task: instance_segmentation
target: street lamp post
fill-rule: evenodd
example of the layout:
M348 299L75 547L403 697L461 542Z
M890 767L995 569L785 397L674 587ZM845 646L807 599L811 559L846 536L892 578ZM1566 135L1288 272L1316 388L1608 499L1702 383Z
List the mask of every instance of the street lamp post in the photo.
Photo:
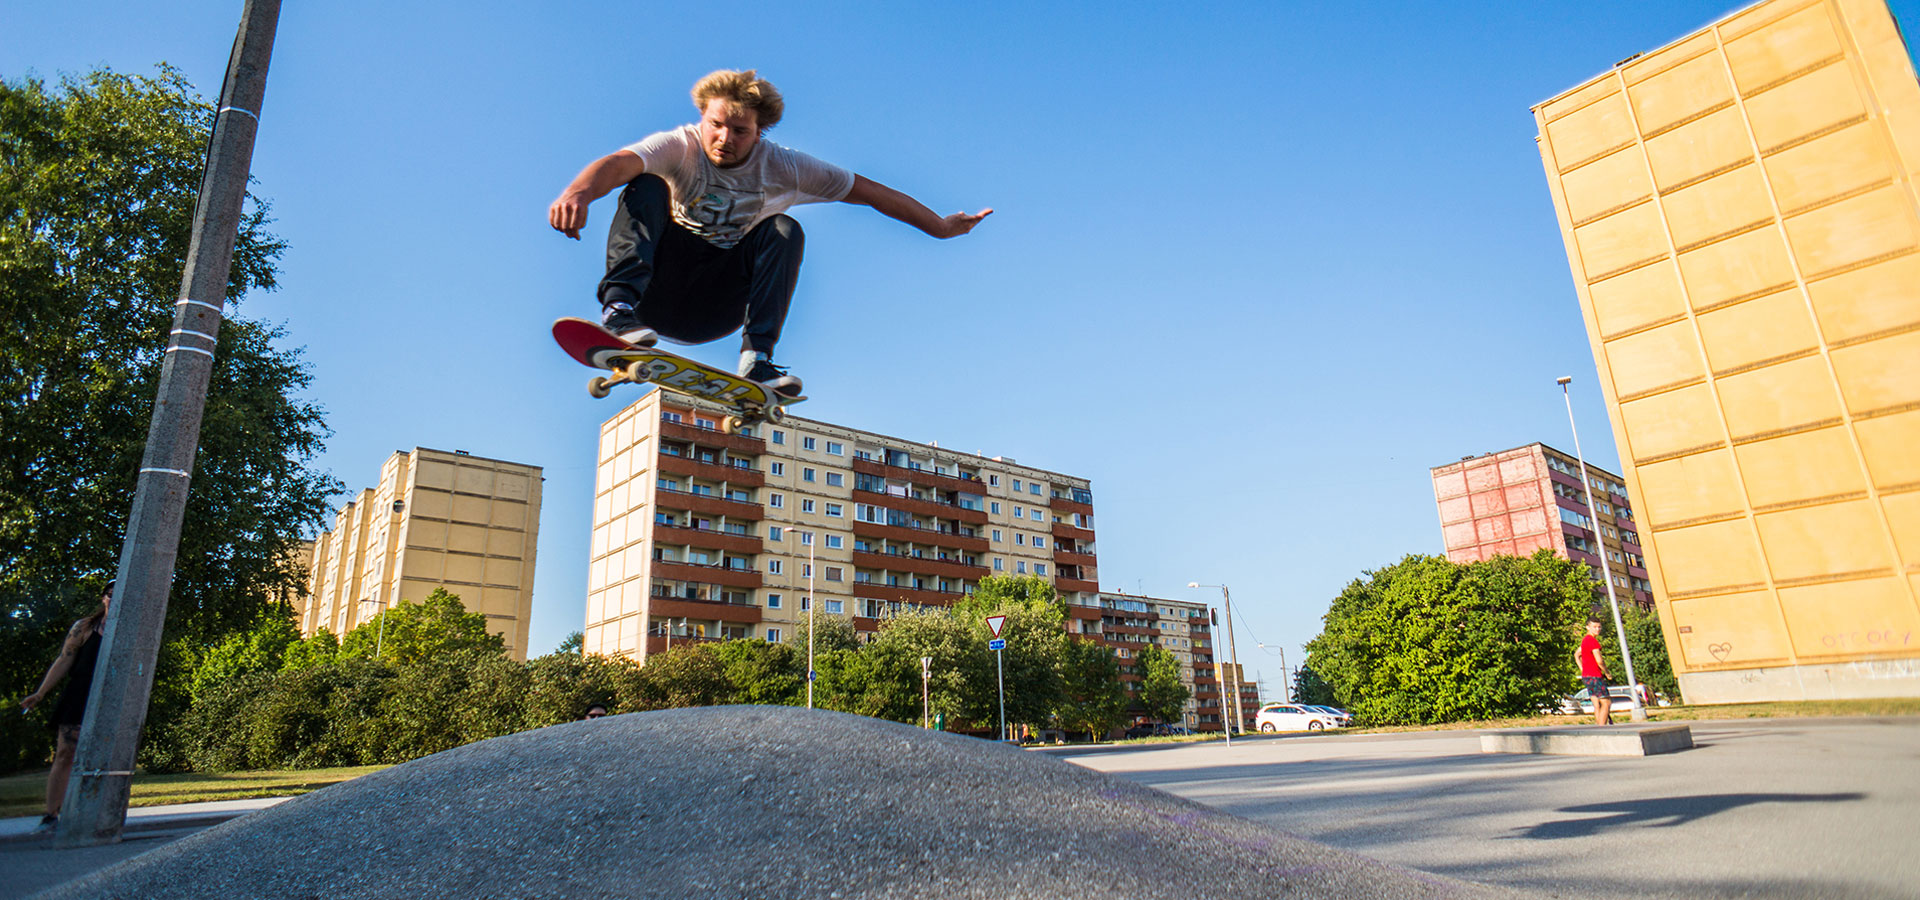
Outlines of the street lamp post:
M814 708L814 692L815 670L814 665L815 627L815 610L818 604L814 591L815 538L812 532L796 532L803 535L809 550L807 607L808 615L807 698L807 709Z
M1593 537L1598 547L1602 579L1608 598L1633 702L1630 711L1631 721L1647 722L1646 699L1641 696L1616 593L1602 533L1599 529L1598 514L1591 488L1591 481L1581 448L1570 399L1570 375L1557 378L1557 384L1562 387L1578 461L1581 469L1581 478Z
M1283 686L1283 699L1289 702L1297 702L1292 694L1292 687L1290 681L1290 671L1287 666L1286 659L1283 646L1276 645L1274 649L1278 654L1282 662L1283 674L1282 678ZM1257 646L1264 652L1267 648L1267 644L1257 642Z
M1235 677L1231 679L1233 686L1229 697L1233 720L1229 727L1228 731L1239 730L1244 733L1242 709L1240 703L1239 680L1238 676L1242 673L1238 659L1233 630L1230 594L1227 586L1223 584L1209 584L1205 585L1195 582L1189 582L1189 588L1216 587L1221 588L1226 615L1226 624L1228 635L1230 657ZM1217 638L1214 647L1217 655Z

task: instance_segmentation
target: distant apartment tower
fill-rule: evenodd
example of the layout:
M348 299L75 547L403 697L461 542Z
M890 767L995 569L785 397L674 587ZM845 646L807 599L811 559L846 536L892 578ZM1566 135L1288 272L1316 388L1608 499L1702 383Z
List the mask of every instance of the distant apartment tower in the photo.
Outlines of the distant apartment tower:
M1092 498L1088 479L793 416L781 424L762 423L743 435L716 431L723 414L653 390L603 423L599 445L584 637L586 652L644 658L682 640L785 639L806 616L810 589L823 614L849 617L859 633L877 632L883 619L905 608L952 605L990 574L1027 575L1049 578L1080 622L1100 620Z
M312 544L307 595L299 608L301 633L309 637L323 628L340 637L397 602L419 603L437 587L459 596L468 611L486 614L490 630L503 636L513 659L526 659L542 481L540 467L422 448L389 456L377 487L365 489L338 512L332 529L320 535Z
M1675 669L1687 700L1703 702L1920 695L1920 349L1920 91L1909 50L1883 0L1767 0L1642 55L1535 107L1540 150L1641 534L1649 540L1651 580Z
M1182 723L1199 731L1221 731L1232 714L1222 709L1225 698L1216 665L1210 607L1202 603L1105 591L1099 595L1098 619L1076 618L1070 622L1070 632L1114 648L1125 671L1121 676L1130 691L1136 691L1144 673L1135 671L1146 645L1160 646L1170 652L1179 666L1181 680L1191 693ZM1236 679L1241 699L1242 716L1249 728L1260 702L1258 686ZM1076 616L1084 616L1094 610L1069 609Z
M1479 562L1496 555L1529 556L1543 548L1588 566L1599 592L1604 592L1603 579L1612 579L1617 597L1652 608L1654 600L1644 554L1626 489L1619 475L1589 464L1587 468L1596 510L1588 508L1577 459L1538 442L1430 469L1448 559L1457 563Z

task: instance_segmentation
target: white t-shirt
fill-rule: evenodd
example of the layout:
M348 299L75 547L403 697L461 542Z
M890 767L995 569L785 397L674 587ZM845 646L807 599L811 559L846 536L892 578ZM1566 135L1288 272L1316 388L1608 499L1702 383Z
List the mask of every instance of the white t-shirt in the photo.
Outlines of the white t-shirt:
M717 247L730 248L739 242L755 225L798 204L842 201L854 186L853 172L763 139L758 142L747 161L728 169L714 165L701 148L698 126L690 124L672 130L655 133L623 149L641 156L647 173L660 176L672 189L672 216L681 226Z

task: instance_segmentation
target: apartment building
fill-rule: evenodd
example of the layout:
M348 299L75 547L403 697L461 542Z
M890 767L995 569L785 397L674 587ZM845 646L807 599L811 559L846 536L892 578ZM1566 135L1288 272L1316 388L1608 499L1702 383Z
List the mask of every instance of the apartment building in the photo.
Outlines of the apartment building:
M795 417L730 435L716 430L725 412L653 390L604 422L600 435L584 636L586 652L645 658L673 641L787 637L816 600L819 614L849 616L858 632L871 633L901 608L951 605L991 574L1048 577L1069 605L1075 632L1097 631L1100 612L1092 499L1089 480L990 457Z
M1654 601L1645 556L1624 482L1618 475L1590 464L1586 465L1595 508L1589 509L1577 459L1539 442L1467 459L1430 469L1448 559L1457 563L1477 562L1498 555L1529 556L1543 548L1588 566L1600 592L1602 579L1612 579L1617 597L1652 608Z
M1135 691L1144 673L1133 670L1147 645L1165 648L1178 662L1181 680L1191 694L1181 723L1200 731L1220 731L1232 715L1221 708L1228 695L1223 693L1213 647L1212 610L1203 603L1115 592L1101 592L1098 597L1099 618L1075 633L1113 648L1123 668L1122 681ZM1236 680L1241 696L1241 712L1249 728L1259 707L1259 686ZM1219 663L1230 668L1223 658Z
M1679 684L1691 702L1920 695L1920 560L1920 317L1920 91L1911 54L1884 0L1768 0L1740 10L1670 44L1639 54L1535 107L1539 147L1641 536L1647 541L1650 579Z
M333 526L312 542L307 594L297 607L302 635L311 636L323 628L341 636L395 603L420 602L437 587L459 596L468 611L486 614L490 631L503 635L512 658L526 659L542 481L540 467L424 448L391 454L375 487L364 489L336 514Z

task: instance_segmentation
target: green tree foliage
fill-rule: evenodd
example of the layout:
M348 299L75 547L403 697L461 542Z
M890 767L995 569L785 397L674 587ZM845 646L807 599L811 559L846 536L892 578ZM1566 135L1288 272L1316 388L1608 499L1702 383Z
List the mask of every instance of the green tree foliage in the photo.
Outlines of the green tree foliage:
M312 637L299 640L287 647L283 655L282 670L299 670L333 662L339 655L340 641L328 630L322 627Z
M566 636L555 650L556 653L571 653L578 654L583 653L584 643L584 633L580 631L575 631Z
M861 652L869 661L862 667L843 660L843 673L836 673L836 697L851 692L857 699L858 707L843 710L904 722L920 722L922 714L921 657L930 657L928 684L929 709L943 716L950 729L997 728L996 688L991 655L987 649L984 627L946 608L905 611L884 621L881 632ZM857 671L870 684L839 686Z
M343 657L375 657L401 666L441 655L466 651L497 654L505 652L504 637L488 632L485 614L467 612L460 598L442 587L434 589L422 603L414 604L403 601L363 622L342 639L339 654Z
M1157 645L1149 644L1139 655L1137 668L1143 673L1138 699L1149 718L1161 723L1176 723L1181 719L1186 701L1190 698L1191 692L1181 680L1178 660L1167 650Z
M1333 688L1310 667L1302 666L1293 669L1293 691L1292 702L1312 705L1337 706Z
M1063 643L1060 664L1062 693L1055 707L1056 718L1062 728L1071 731L1088 733L1093 739L1101 739L1121 722L1127 702L1127 695L1121 684L1118 658L1112 649L1092 641L1070 639Z
M207 651L194 669L190 678L190 696L197 697L212 685L245 673L272 673L282 669L289 647L301 642L291 610L283 606L274 606L265 611L251 630L232 632Z
M85 613L118 561L187 250L213 110L177 72L163 66L151 77L100 71L51 86L35 78L0 84L0 321L0 492L0 695L16 697L32 690L71 622ZM322 524L338 482L308 469L326 433L319 407L293 398L310 380L299 354L272 346L282 333L266 324L230 316L221 327L165 628L189 652L162 656L171 666L186 664L230 631L247 628L274 597L297 590L302 581L292 551L299 536ZM255 197L242 215L226 302L236 305L249 290L273 288L282 243L266 231L267 207ZM149 723L169 720L168 693L156 690ZM165 683L173 670L156 670Z
M1362 722L1384 724L1427 723L1528 714L1563 692L1571 675L1574 641L1593 593L1586 567L1543 551L1530 558L1501 557L1464 565L1429 556L1412 556L1351 583L1334 601L1324 619L1324 632L1307 644L1307 665L1331 684L1336 699Z

